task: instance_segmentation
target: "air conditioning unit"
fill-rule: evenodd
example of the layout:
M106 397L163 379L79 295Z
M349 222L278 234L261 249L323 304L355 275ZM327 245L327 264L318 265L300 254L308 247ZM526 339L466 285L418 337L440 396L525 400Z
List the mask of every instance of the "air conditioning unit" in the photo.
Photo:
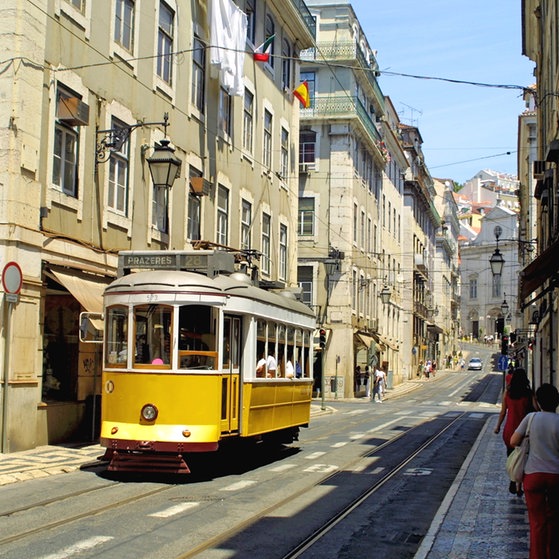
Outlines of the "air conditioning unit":
M65 97L61 96L58 101L57 110L57 118L71 126L86 126L89 122L89 106L77 97Z
M545 178L544 177L545 171L546 161L540 160L535 160L533 163L533 174L534 178L539 179Z

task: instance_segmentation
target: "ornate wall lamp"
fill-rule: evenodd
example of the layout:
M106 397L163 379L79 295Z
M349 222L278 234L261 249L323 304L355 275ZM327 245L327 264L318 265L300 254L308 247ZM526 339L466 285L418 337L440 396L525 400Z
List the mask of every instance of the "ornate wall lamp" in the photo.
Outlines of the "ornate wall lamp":
M384 285L381 291L380 290L379 296L383 304L386 305L390 303L390 299L391 297L392 291L387 282L387 278L385 276L384 281Z
M153 154L146 159L149 167L154 186L160 188L172 188L175 179L179 176L182 162L175 156L169 140L163 139L153 147ZM119 126L106 130L97 130L96 157L96 164L107 162L112 154L120 151L129 138L132 131L140 127L163 126L165 136L167 135L168 119L168 113L165 112L163 122L139 122L135 124ZM142 146L143 154L150 146Z

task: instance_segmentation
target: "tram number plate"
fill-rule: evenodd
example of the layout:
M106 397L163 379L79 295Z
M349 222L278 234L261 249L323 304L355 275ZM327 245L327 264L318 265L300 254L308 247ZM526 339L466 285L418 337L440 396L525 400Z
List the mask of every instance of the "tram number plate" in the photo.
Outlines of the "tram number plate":
M200 271L205 271L208 266L208 260L207 255L203 254L198 255L192 254L183 255L181 257L181 269L193 270Z

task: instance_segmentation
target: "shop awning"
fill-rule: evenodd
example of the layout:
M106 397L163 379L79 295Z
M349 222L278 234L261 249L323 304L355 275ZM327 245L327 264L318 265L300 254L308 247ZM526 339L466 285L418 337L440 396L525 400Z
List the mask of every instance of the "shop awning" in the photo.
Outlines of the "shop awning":
M380 337L380 342L385 346L389 347L390 348L394 351L399 351L399 347L397 343L395 341L393 342L391 341L387 338L383 336Z
M103 294L105 289L111 280L108 278L83 273L77 270L63 270L51 268L50 271L55 280L67 289L87 312L103 315ZM97 330L103 330L103 324L101 320L89 318Z
M354 334L354 338L355 342L359 345L365 346L368 350L370 348L371 344L376 345L377 340L372 336L371 335L360 332L355 332Z
M559 259L557 256L559 248L559 240L556 240L545 250L520 272L520 295L522 300L527 299L532 292L541 287L543 283L559 271Z

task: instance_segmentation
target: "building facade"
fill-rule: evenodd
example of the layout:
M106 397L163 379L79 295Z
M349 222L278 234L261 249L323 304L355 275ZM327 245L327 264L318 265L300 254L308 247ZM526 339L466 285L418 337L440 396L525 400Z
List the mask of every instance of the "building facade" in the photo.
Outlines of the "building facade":
M559 326L557 306L559 267L559 206L558 202L559 180L557 171L559 164L559 133L557 129L557 112L559 108L557 89L559 74L556 63L557 53L559 5L558 1L522 0L522 35L523 54L535 63L536 88L526 88L526 93L534 96L536 111L536 131L535 138L537 157L529 170L530 159L524 157L519 163L525 190L532 184L535 203L529 198L530 193L526 192L525 200L533 203L522 207L526 210L530 207L530 222L527 218L522 222L523 234L532 235L535 227L537 241L535 258L523 267L520 274L520 302L524 315L524 330L529 332L532 355L530 374L536 388L545 381L557 386Z
M421 360L436 360L456 343L449 340L457 332L439 326L435 310L444 284L435 285L432 272L435 266L436 236L442 222L434 203L435 189L423 157L419 130L401 123L390 98L383 95L377 80L379 73L377 60L349 2L310 0L308 5L317 22L317 43L315 48L303 51L301 76L309 83L310 106L301 111L299 201L299 280L306 301L315 308L326 339L316 364L317 390L336 397L362 396L368 393L366 369L383 368L391 385L413 378ZM457 279L446 278L457 289ZM441 301L441 309L452 305ZM443 317L451 321L451 312Z
M460 268L462 287L461 307L462 333L464 337L471 340L486 341L501 339L503 334L509 334L521 326L521 320L518 313L519 305L517 289L520 268L518 258L518 217L517 213L504 207L496 206L483 217L478 235L471 241L462 243L460 248L461 260ZM498 248L502 255L504 264L501 274L493 275L489 260ZM503 307L505 299L507 304Z
M255 0L225 1L145 0L118 0L93 4L92 0L62 0L31 2L7 0L0 9L4 21L0 41L6 60L0 80L0 192L1 196L0 255L2 266L14 261L22 271L23 285L16 301L2 300L2 452L10 452L87 435L95 436L101 366L101 345L82 343L80 313L102 313L102 289L116 276L118 250L211 248L230 251L265 287L297 287L297 259L293 246L297 234L299 102L292 94L298 83L298 52L314 44L315 23L303 1ZM170 189L153 187L147 163L161 141L169 141L182 166ZM251 54L270 37L269 59L257 61ZM224 27L218 18L224 10L229 14Z
M317 21L317 47L303 52L301 76L307 81L311 95L310 107L301 111L299 202L299 280L308 301L316 309L320 324L327 332L326 344L316 368L317 390L346 397L365 393L367 378L354 374L356 367L383 367L391 377L400 378L399 341L400 311L394 305L381 303L379 295L384 286L393 283L401 267L401 207L402 169L397 169L403 158L392 164L397 182L393 183L389 174L388 151L384 142L383 120L385 116L385 100L376 80L377 62L350 4L346 3L325 3L310 1L309 7Z

